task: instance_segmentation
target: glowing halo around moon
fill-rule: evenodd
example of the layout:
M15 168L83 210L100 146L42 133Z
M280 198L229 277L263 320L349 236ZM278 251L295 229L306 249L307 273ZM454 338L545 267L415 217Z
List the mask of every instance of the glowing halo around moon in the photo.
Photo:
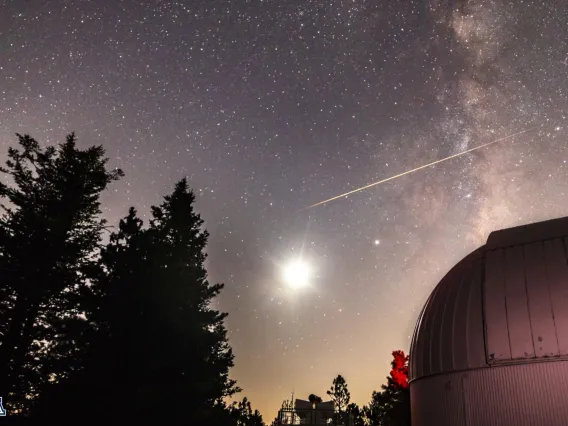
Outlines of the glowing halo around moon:
M304 261L300 259L296 259L289 262L283 269L283 279L287 286L293 289L297 289L302 288L308 286L309 283L312 276L312 268Z

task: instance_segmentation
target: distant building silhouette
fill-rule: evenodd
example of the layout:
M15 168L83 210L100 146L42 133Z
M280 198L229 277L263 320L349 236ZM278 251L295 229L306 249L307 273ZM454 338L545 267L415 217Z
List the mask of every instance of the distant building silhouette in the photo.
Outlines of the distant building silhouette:
M278 425L307 425L311 426L320 425L343 426L353 426L353 416L346 413L336 413L333 401L317 403L313 403L307 400L295 399L294 404L289 401L284 401L278 415Z
M410 350L410 381L412 426L481 426L568 425L568 268L567 257L568 217L492 232L486 244L466 257L450 270L433 291L419 316Z

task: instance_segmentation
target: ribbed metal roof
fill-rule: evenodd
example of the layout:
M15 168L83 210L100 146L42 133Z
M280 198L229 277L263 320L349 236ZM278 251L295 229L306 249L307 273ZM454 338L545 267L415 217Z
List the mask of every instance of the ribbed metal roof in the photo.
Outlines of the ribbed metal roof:
M501 364L523 362L568 356L568 267L566 249L568 230L568 217L493 232L489 237L486 244L463 259L445 276L431 294L419 317L411 345L410 358L410 380L430 375L489 366L496 363Z

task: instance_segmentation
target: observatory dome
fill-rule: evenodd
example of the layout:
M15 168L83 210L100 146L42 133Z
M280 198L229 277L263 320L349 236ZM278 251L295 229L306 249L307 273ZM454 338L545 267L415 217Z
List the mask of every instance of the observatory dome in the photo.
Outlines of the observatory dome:
M468 255L449 271L432 292L418 319L410 349L410 381L412 426L435 425L469 426L486 425L568 425L568 267L566 249L568 230L568 218L562 218L498 231L490 234L485 245Z

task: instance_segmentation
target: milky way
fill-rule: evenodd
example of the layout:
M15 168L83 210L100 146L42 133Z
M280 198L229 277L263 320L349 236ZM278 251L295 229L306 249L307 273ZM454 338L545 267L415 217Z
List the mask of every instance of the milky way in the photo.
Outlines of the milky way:
M227 283L217 306L230 313L227 323L236 357L232 375L269 422L293 388L299 397L313 393L324 395L336 373L345 375L355 401L363 405L389 372L390 351L407 347L418 312L432 288L455 262L484 242L490 230L568 214L565 196L568 189L566 117L568 109L568 6L566 2L297 0L85 1L0 0L0 139L3 154L16 141L14 133L29 133L43 143L61 143L66 133L75 131L82 145L104 144L112 164L125 169L126 177L105 196L106 215L113 224L134 204L147 217L149 207L170 191L174 182L186 174L199 197L197 206L211 234L208 263L211 281ZM540 130L515 137L514 143L494 145L326 205L298 213L305 206L534 126ZM278 265L300 254L314 266L317 276L311 287L292 293L282 284Z

